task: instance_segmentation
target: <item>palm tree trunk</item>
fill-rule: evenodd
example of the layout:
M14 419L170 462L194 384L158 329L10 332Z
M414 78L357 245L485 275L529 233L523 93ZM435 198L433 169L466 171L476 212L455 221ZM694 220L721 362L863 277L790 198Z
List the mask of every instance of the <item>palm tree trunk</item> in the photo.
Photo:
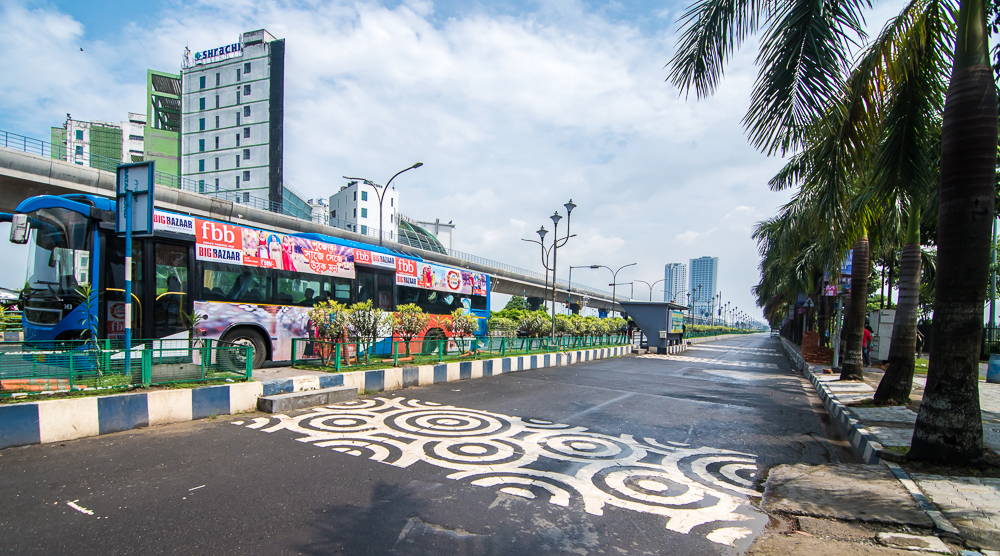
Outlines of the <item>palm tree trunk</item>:
M927 384L913 435L909 457L915 460L942 463L965 463L981 459L984 453L982 420L978 387L978 363L983 321L983 307L988 279L992 221L994 216L994 193L997 140L997 105L994 78L989 58L986 8L983 0L961 0L958 21L954 67L943 116L938 231L938 259L931 349Z
M919 300L919 288L921 273L920 228L920 208L915 200L910 206L905 243L902 251L898 284L899 294L888 358L889 365L875 393L874 400L876 404L889 404L904 403L908 401L912 387L915 360L916 330Z
M851 296L849 308L849 325L845 352L840 379L864 381L863 367L862 346L867 300L868 280L870 259L869 254L869 244L866 231L862 230L861 235L853 247L851 290Z

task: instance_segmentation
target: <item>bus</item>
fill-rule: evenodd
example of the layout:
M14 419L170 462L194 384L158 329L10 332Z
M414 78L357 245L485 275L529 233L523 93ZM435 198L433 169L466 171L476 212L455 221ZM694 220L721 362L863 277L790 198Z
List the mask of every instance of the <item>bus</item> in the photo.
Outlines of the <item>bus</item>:
M334 300L347 305L370 300L376 308L392 312L398 305L414 303L432 316L426 331L415 340L440 340L451 336L439 318L461 308L478 317L482 336L490 313L490 277L486 274L435 264L410 253L315 233L284 233L156 209L152 236L132 239L132 337L147 339L174 340L208 338L232 345L254 346L253 368L259 368L266 361L291 360L291 340L312 335L308 312L319 301ZM52 342L88 339L94 329L100 338L123 339L125 324L125 241L114 233L115 205L111 199L92 195L75 194L57 196L43 195L22 200L15 213L27 215L26 229L17 230L24 219L6 213L0 220L13 221L10 240L29 244L26 284L22 294L24 340L28 342ZM80 292L87 285L97 292L96 301L87 302Z

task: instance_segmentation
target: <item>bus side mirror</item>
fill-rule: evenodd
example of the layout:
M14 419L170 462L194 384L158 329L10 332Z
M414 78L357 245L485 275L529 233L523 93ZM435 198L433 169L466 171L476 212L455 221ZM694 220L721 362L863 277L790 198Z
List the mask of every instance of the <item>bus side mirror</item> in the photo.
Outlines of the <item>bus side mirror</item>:
M27 244L30 229L29 226L28 214L18 213L12 215L11 223L10 240L11 243L20 244Z

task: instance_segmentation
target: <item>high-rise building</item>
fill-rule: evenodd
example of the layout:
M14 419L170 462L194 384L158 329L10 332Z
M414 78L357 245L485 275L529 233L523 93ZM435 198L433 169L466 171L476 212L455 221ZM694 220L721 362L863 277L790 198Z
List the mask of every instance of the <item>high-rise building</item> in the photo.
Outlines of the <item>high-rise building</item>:
M382 206L382 222L379 224L379 203L375 187L352 180L329 198L330 225L367 235L378 237L379 231L383 231L384 240L397 241L397 234L399 197L396 188L390 188L384 195Z
M144 161L155 161L155 169L162 176L181 176L181 76L147 69L146 123L143 134ZM178 184L165 184L176 187Z
M664 301L669 301L684 304L687 302L686 295L686 291L688 283L687 276L687 265L680 263L667 263L665 267L664 292Z
M283 182L283 107L285 42L264 30L244 32L237 43L195 53L193 58L186 52L181 75L181 176L197 181L200 192L224 191L236 193L225 197L230 200L252 204L284 212L286 194ZM307 212L309 206L296 196Z
M147 117L145 114L135 113L128 113L128 120L121 122L122 135L123 139L122 154L122 162L126 163L141 162L145 160L145 132Z
M689 264L690 271L689 290L691 290L694 316L700 319L710 319L713 306L712 299L717 294L718 280L718 257L711 257L705 256L695 259L690 259ZM697 300L694 299L697 294Z
M68 113L63 127L51 128L52 158L114 172L122 159L123 138L121 127L110 122L73 120Z

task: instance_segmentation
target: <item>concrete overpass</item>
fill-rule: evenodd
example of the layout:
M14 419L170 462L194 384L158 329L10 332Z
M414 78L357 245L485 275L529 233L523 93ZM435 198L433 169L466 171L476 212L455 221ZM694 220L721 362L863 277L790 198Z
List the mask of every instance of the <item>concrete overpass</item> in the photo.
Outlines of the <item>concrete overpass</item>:
M22 200L35 195L90 194L114 198L116 173L79 165L0 145L0 212L13 212ZM269 229L286 233L318 233L364 243L373 243L373 238L350 231L192 192L158 185L155 194L155 207L163 209L253 227ZM471 261L453 254L447 255L386 241L386 247L415 255L432 262L489 274L495 292L513 295L523 295L529 298L550 298L551 291L540 274L475 257ZM570 290L565 283L558 282L556 289L556 301L565 304L570 293L574 303L587 298L587 306L602 309L610 309L611 293L576 285ZM618 295L620 301L628 298Z

